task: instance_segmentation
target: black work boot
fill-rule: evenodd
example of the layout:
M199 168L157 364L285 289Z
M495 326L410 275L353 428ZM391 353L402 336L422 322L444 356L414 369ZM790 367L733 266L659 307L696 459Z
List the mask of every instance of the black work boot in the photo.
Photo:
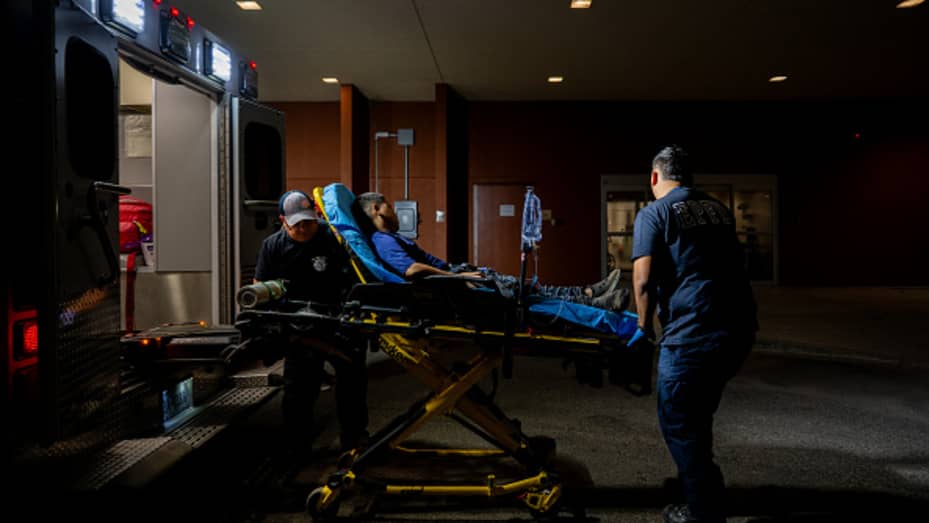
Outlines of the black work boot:
M614 269L606 278L598 282L592 284L587 287L591 290L591 297L595 298L615 290L620 280L621 273L620 269Z

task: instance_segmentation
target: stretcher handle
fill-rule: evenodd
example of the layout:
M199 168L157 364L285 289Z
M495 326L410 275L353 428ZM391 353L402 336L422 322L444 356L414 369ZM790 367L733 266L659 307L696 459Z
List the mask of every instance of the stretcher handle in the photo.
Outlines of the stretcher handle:
M405 307L384 307L380 306L364 305L357 299L344 303L343 308L347 310L356 310L368 312L391 314L403 315L410 311Z

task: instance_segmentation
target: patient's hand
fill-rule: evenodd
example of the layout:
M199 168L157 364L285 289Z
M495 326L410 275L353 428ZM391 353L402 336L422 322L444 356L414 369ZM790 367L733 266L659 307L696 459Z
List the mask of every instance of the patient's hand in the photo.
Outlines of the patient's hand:
M457 276L461 276L473 278L483 278L484 276L482 272L478 271L474 271L472 272L468 272L458 273Z

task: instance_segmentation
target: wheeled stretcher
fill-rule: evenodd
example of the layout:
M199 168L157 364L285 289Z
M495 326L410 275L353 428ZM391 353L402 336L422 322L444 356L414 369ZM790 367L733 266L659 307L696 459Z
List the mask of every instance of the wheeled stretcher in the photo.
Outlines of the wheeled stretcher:
M387 355L433 392L371 436L369 446L345 453L325 484L308 494L307 512L317 521L335 517L342 494L361 485L385 495L497 496L516 495L535 516L555 512L564 489L550 463L556 446L551 438L532 438L523 433L518 422L508 417L476 383L501 367L505 378L512 372L513 354L549 356L575 361L579 379L593 385L602 384L603 369L607 369L610 383L626 386L634 394L650 394L652 351L646 346L631 349L624 344L636 328L635 314L610 312L578 304L520 296L505 298L488 279L436 276L405 283L381 264L355 219L354 196L341 183L314 190L314 200L337 238L348 249L358 281L338 313L315 310L312 304L282 302L276 311L244 309L236 320L245 337L298 336L331 338L333 334L367 335ZM480 482L465 484L398 484L365 476L366 467L389 454L441 454L445 456L510 456L525 470L524 476L500 481L491 474ZM439 415L448 416L492 445L491 449L425 449L405 447L404 442L429 420ZM438 345L466 344L477 349L470 360L452 370L441 365L436 357Z

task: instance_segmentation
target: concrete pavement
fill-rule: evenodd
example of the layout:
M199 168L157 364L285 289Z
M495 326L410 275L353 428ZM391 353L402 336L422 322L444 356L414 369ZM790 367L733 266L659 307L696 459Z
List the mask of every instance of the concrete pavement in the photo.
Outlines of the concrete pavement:
M929 287L844 287L824 288L756 286L755 293L759 308L758 349L789 352L793 354L836 359L870 361L877 364L929 369Z

